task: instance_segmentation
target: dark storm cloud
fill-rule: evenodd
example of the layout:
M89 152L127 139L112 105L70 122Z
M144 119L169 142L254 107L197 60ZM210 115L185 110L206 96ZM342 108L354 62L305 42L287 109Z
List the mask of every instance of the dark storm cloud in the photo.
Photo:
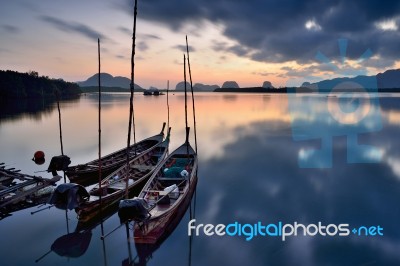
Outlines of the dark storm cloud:
M109 39L99 32L83 24L75 22L67 22L57 18L49 16L40 16L40 19L55 27L60 30L66 32L70 32L77 33L83 36L93 40L97 40L97 38L99 38L103 40L107 40Z
M224 25L223 35L235 41L241 46L242 50L235 49L230 51L238 55L250 58L257 61L280 62L295 60L300 63L315 62L315 55L319 50L329 58L338 58L339 50L336 40L340 38L345 38L349 39L347 55L350 59L358 59L366 49L370 48L374 54L378 54L386 58L396 57L400 55L397 42L400 36L399 31L384 31L376 28L376 23L390 19L396 19L400 14L400 1L368 1L358 0L354 1L336 0L332 1L316 0L299 1L295 0L263 0L245 1L247 0L232 1L224 0L216 1L206 0L172 1L151 0L139 3L139 17L167 25L172 29L178 31L188 24L200 25L205 20ZM132 1L125 0L124 10L131 13ZM306 21L314 21L314 26L310 25L309 29L305 28ZM217 44L211 49L215 50L225 48Z

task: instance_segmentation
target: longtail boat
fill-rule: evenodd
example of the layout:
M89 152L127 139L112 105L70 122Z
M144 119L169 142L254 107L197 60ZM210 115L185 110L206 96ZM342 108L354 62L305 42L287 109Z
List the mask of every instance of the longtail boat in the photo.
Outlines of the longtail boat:
M89 185L94 183L98 181L99 164L99 160L97 159L84 164L80 164L73 166L68 167L65 173L68 177L71 183L74 183L84 185ZM102 157L101 160L102 169L101 173L103 178L107 176L114 171L119 168L122 164L126 163L127 148L124 148L117 151ZM164 122L161 132L158 134L143 140L135 144L131 145L129 151L131 158L133 158L147 152L148 151L163 141L164 135L164 129L166 124Z
M127 187L128 191L128 195L132 196L136 189L136 194L148 179L159 164L166 157L168 150L170 135L170 128L169 130L166 139L162 142L143 152L129 161L129 171L126 164L122 166L103 179L100 184L93 185L86 188L79 184L69 183L59 185L50 199L50 203L61 209L75 209L81 222L87 222L116 205L124 197ZM129 184L126 186L126 181Z
M180 216L181 212L185 210L190 202L197 183L197 155L188 141L189 127L187 131L186 141L166 158L155 170L153 174L140 193L138 197L131 199L127 199L120 202L118 214L122 223L131 221L135 221L134 234L135 243L155 243L165 234L175 217Z

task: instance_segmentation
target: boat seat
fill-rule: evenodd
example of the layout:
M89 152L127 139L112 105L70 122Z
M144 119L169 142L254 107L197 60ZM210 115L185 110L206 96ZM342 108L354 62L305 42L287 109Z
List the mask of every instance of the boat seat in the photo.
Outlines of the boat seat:
M142 172L142 171L151 170L155 167L152 165L134 165L130 167L138 170Z
M156 178L160 181L182 181L186 179L182 177L181 178L165 177L158 177L160 178Z
M164 177L160 177L159 176L158 181L162 186L169 186L174 184L178 186L178 185L182 183L183 185L183 183L188 180L184 178L176 178Z

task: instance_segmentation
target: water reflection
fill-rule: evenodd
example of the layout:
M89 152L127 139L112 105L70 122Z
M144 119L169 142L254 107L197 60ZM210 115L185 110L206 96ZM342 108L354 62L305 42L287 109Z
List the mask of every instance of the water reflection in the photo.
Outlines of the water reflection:
M104 229L104 225L105 221L115 214L118 209L116 205L115 207L107 209L107 211L100 211L98 218L87 222L78 221L74 231L70 233L70 215L66 209L65 212L65 223L67 234L61 236L56 239L52 244L49 251L43 255L35 261L36 263L41 261L52 252L56 253L60 257L74 258L78 258L84 255L87 251L89 247L92 240L93 230L100 230L102 235L105 235ZM107 260L105 242L107 240L103 239L101 240L102 244L103 260L104 265L107 265ZM95 241L100 241L100 239L96 239Z
M199 177L196 213L197 223L264 222L341 223L348 223L354 226L381 225L384 229L384 237L305 237L289 238L284 242L277 238L256 237L250 242L241 237L194 237L191 242L187 235L187 224L191 217L188 210L171 234L163 240L161 244L146 248L132 246L129 250L125 231L122 227L103 241L99 237L104 234L101 225L79 225L75 216L71 214L68 221L74 232L85 233L90 243L81 256L68 261L53 252L37 264L46 265L120 265L123 261L139 263L139 257L133 260L139 253L146 265L186 265L190 255L192 265L359 265L367 264L388 265L399 265L400 232L398 228L400 213L398 192L400 188L400 144L397 140L400 130L400 108L398 95L381 94L380 99L382 130L359 135L358 143L371 145L384 151L380 163L364 164L348 164L347 159L347 137L335 135L332 139L332 167L328 169L303 169L298 167L298 156L301 150L320 147L320 139L294 141L287 95L238 95L236 100L228 99L223 94L199 93L196 102L199 149ZM1 245L13 248L0 250L3 265L32 265L34 260L50 249L57 239L67 235L64 213L60 210L52 209L30 216L31 209L20 211L8 218L0 221ZM34 121L23 115L0 125L1 161L15 163L23 172L30 173L48 168L35 165L30 159L34 151L42 150L49 156L59 154L59 142L56 112L51 112L39 121ZM61 102L61 110L63 118L63 138L65 152L75 164L87 161L97 156L97 96L86 94L78 102ZM104 104L102 153L107 154L126 145L129 94L105 96ZM135 114L137 130L137 139L141 139L159 130L159 125L166 120L166 97L148 97L135 94ZM170 96L172 134L171 139L171 151L184 139L183 94L177 93ZM315 106L315 112L324 107L320 104L327 99L314 96L299 102L298 108ZM103 222L105 233L120 225L118 217L114 215ZM311 126L318 126L322 132L327 132L328 125L322 116L309 122ZM25 243L29 243L29 249L18 248Z
M43 98L41 99L26 99L4 100L0 101L0 125L7 121L14 121L26 118L37 121L41 121L43 116L49 116L55 107L55 99ZM75 96L63 100L63 102L69 102L71 103L79 101L79 96Z
M228 237L218 238L199 238L200 244L195 247L196 254L209 254L207 260L198 255L195 260L200 264L212 261L214 265L225 263L232 265L242 265L251 262L252 265L265 265L266 261L273 265L325 265L333 261L332 265L350 265L356 261L361 264L373 261L380 265L391 265L395 262L400 264L400 259L394 250L400 245L400 234L397 229L397 222L400 218L400 208L397 203L400 184L388 161L378 164L348 164L345 159L346 149L345 139L341 138L334 140L333 152L334 160L332 169L301 169L297 167L297 151L302 145L291 141L291 136L285 133L287 127L284 123L278 121L271 123L251 123L245 129L248 133L224 147L224 157L215 158L204 163L200 173L205 179L200 188L202 192L199 198L199 222L219 224L237 221L244 223L255 223L259 221L292 223L296 221L307 224L321 221L325 223L349 223L353 226L370 225L382 225L385 229L385 237L378 238L356 237L341 238L307 237L292 238L283 243L280 239L259 237L247 243L244 238L232 238ZM376 135L368 140L377 146L383 146L388 139L381 135ZM400 133L399 127L395 127L388 135L392 138ZM388 156L394 156L390 151L386 151ZM235 129L242 132L242 128ZM232 251L242 250L237 253Z

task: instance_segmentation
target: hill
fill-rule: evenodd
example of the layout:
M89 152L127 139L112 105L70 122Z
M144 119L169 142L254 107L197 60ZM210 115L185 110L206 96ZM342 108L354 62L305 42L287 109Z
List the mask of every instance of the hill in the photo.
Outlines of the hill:
M101 82L101 86L104 87L112 87L117 88L130 89L130 79L120 76L113 77L113 76L107 73L100 73ZM85 81L83 81L77 82L78 85L82 87L93 87L98 86L98 75L100 74L94 74L94 75L90 77ZM143 88L136 84L135 85L135 90L139 91L143 91Z
M336 78L328 80L324 80L314 83L304 82L301 87L313 88L314 89L318 88L320 90L329 90L333 88L337 85L346 81L349 86L347 89L355 89L351 86L351 82L354 85L359 84L365 87L372 88L377 88L381 91L390 91L390 89L396 89L400 88L400 69L393 70L388 70L382 73L376 75L370 76L358 76L350 78L346 77Z

